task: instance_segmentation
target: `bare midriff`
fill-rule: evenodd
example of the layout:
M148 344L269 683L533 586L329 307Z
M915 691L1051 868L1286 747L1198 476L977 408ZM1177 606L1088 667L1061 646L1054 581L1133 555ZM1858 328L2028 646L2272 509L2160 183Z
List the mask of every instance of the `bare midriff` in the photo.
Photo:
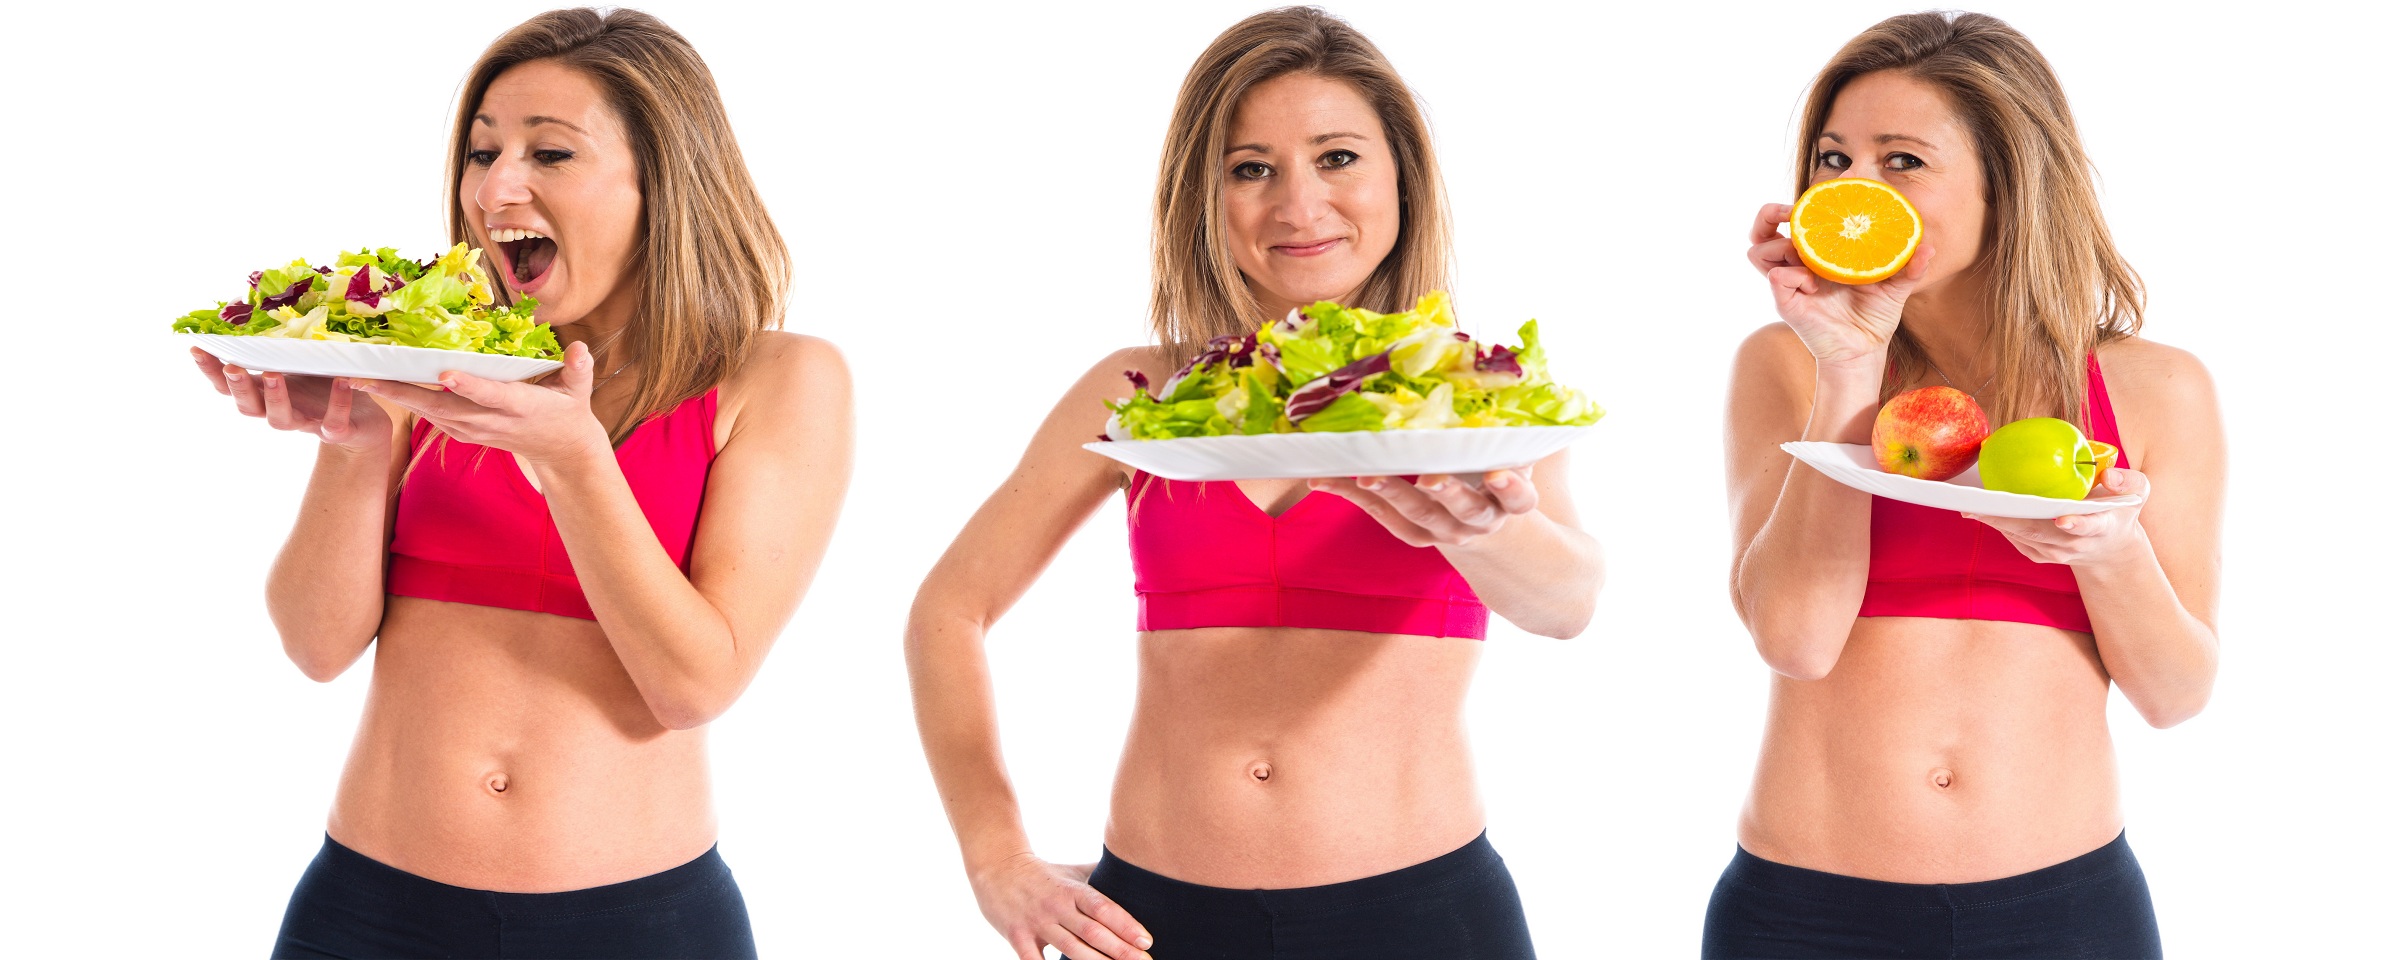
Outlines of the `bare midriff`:
M327 827L334 840L380 862L445 884L507 892L557 892L621 882L664 871L702 855L714 842L703 729L674 732L657 723L598 626L592 621L514 610L390 596L376 651L368 700Z
M1740 824L1740 842L1749 852L1771 861L1847 876L1904 883L1962 883L2004 878L2063 862L2108 844L2123 827L2106 708L2110 682L2090 634L2022 623L1906 618L1858 619L1834 670L1818 681L1776 677L1759 768Z
M1191 883L1238 889L1276 889L1322 885L1382 874L1439 857L1475 839L1484 821L1462 718L1463 701L1481 650L1477 640L1286 628L1206 628L1146 633L1139 642L1140 678L1135 713L1115 784L1106 841L1112 852L1138 867Z

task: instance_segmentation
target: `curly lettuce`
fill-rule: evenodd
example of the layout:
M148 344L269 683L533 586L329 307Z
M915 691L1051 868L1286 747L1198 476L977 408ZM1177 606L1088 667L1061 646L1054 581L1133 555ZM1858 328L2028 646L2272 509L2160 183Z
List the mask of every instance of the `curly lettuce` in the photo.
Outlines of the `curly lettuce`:
M498 308L492 281L482 268L482 252L460 243L432 262L404 259L391 247L340 253L331 267L299 261L252 273L245 298L190 312L172 323L172 330L180 332L387 344L558 360L564 353L550 326L532 320L537 301L528 297Z

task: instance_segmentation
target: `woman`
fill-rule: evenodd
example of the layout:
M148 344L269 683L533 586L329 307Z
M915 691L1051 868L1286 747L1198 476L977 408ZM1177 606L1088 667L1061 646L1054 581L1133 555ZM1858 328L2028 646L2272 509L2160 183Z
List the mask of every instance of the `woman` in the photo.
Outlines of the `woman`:
M1079 449L1105 419L1104 402L1129 396L1128 370L1161 384L1211 336L1246 333L1320 298L1391 312L1443 283L1448 267L1447 225L1429 139L1411 94L1368 40L1318 9L1290 7L1253 16L1221 35L1187 75L1170 128L1156 201L1153 315L1160 345L1117 351L1089 369L1048 416L1012 477L982 507L921 587L907 641L921 733L982 911L1022 959L1038 960L1046 943L1074 960L1199 957L1531 957L1531 946L1512 881L1486 841L1460 714L1488 609L1535 633L1571 638L1589 619L1601 573L1596 543L1575 528L1562 453L1528 470L1484 474L1485 494L1458 477L1362 478L1198 484L1163 481ZM983 636L1086 517L1119 490L1127 497L1141 618L1137 707L1115 785L1105 847L1097 867L1049 864L1031 852L999 751ZM1311 549L1339 559L1333 575L1242 575ZM1235 594L1278 602L1229 604Z
M1987 15L1922 13L1888 19L1855 39L1819 74L1804 113L1797 187L1837 177L1877 178L1905 194L1924 217L1924 244L1901 276L1856 288L1814 278L1776 230L1791 208L1769 204L1754 224L1750 260L1767 277L1783 322L1750 336L1737 358L1728 425L1728 477L1737 548L1731 583L1737 608L1775 677L1765 746L1740 827L1740 847L1709 903L1704 956L2157 956L2161 948L2144 878L2124 839L2105 709L2112 681L2154 727L2173 726L2202 709L2216 674L2215 608L2224 451L2209 375L2190 354L2138 338L2143 290L2110 241L2066 101L2046 62L2022 35ZM1796 464L1776 446L1789 439L1865 443L1880 403L1900 390L1945 384L1974 395L1996 424L2032 416L2060 416L2124 451L2092 495L2143 494L2142 504L2048 522L1967 516L1870 497Z
M451 235L483 249L512 296L538 296L538 314L567 344L565 370L546 384L515 384L449 374L438 391L392 382L257 375L195 353L204 374L246 414L323 440L297 523L269 577L269 607L289 655L312 680L333 680L373 642L377 655L367 707L329 819L325 845L292 894L276 956L754 956L744 901L715 849L703 730L753 678L821 559L846 482L851 449L846 368L827 342L778 332L790 273L784 246L751 184L705 64L680 35L643 13L574 9L541 14L495 41L469 75L450 146Z

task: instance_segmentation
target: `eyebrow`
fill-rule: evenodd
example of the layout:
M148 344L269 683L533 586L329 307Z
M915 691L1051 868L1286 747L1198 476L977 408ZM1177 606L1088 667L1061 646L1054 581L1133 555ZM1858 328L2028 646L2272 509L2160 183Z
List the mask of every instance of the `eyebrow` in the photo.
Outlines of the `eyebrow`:
M1927 148L1938 149L1937 145L1917 137L1903 134L1883 134L1873 138L1877 144L1886 144L1903 141L1913 143ZM1821 138L1831 140L1838 144L1847 145L1847 141L1838 134L1827 132L1820 134Z
M1348 139L1367 140L1365 135L1348 132L1331 132L1314 136L1308 141L1310 145L1321 145L1337 139ZM1271 152L1267 146L1253 143L1234 146L1227 149L1227 155L1245 151L1264 153Z
M560 125L581 134L590 135L585 130L573 123L559 118L542 115L534 115L526 118L523 125L529 127L547 123ZM486 125L497 126L497 122L489 115L483 114L477 114L473 119Z

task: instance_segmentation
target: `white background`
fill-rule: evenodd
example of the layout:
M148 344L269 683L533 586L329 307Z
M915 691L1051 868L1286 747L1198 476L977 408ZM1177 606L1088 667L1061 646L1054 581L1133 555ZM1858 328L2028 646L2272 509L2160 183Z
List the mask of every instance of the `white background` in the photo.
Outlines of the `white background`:
M262 572L290 523L312 444L239 418L195 376L167 321L233 291L250 269L369 244L429 252L442 242L442 149L451 96L483 44L544 4L449 1L395 5L196 4L150 13L63 2L12 15L4 208L14 406L2 486L6 545L0 918L12 953L258 955L269 945L291 885L314 850L371 668L317 686L284 661L260 601ZM1193 56L1253 3L767 7L658 3L713 64L753 171L798 257L800 296L788 325L841 343L859 375L860 467L830 562L752 690L713 730L722 836L768 955L1004 956L964 884L911 724L898 641L917 581L1078 370L1144 334L1148 199L1171 97ZM1457 217L1462 310L1487 335L1539 315L1562 377L1608 405L1608 430L1578 450L1575 493L1613 560L1597 621L1570 643L1496 628L1469 708L1494 839L1514 870L1546 957L1690 955L1756 754L1767 674L1728 608L1719 416L1733 344L1774 315L1741 250L1756 205L1788 197L1791 127L1805 82L1841 42L1903 4L1655 5L1648 11L1354 2L1336 6L1377 41L1427 100ZM2391 511L2386 502L2393 348L2387 208L2393 177L2389 14L2289 3L2222 16L2076 2L1994 4L2056 64L2102 174L2111 228L2151 288L2150 336L2198 352L2216 373L2235 455L2224 564L2223 671L2209 711L2164 733L2113 703L2132 841L2148 868L2169 951L2182 956L2328 955L2382 944L2391 883ZM1119 510L1110 507L991 638L1010 758L1038 849L1054 859L1092 859L1132 691L1131 597Z

